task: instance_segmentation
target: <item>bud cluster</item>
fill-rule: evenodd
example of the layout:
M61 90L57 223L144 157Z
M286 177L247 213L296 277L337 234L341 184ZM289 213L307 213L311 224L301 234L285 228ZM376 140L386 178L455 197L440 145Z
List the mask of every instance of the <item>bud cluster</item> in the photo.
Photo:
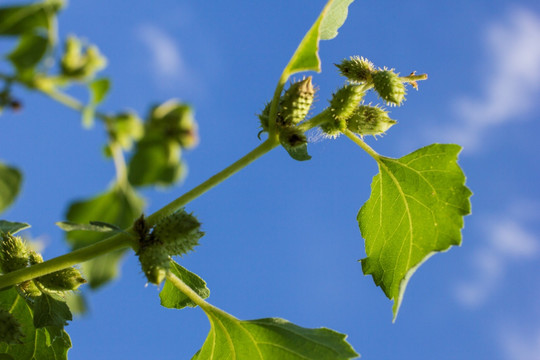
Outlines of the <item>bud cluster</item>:
M106 58L102 55L97 47L93 45L83 47L81 40L74 36L69 36L66 40L64 53L60 63L61 74L66 77L78 80L86 80L92 78L95 74L106 66L107 62Z
M165 278L170 266L170 256L183 255L193 250L194 247L198 245L198 240L205 234L200 229L200 224L194 216L182 209L158 221L155 226L150 229L145 225L143 216L135 223L134 228L139 235L139 249L137 253L143 271L149 282L157 285L161 283Z

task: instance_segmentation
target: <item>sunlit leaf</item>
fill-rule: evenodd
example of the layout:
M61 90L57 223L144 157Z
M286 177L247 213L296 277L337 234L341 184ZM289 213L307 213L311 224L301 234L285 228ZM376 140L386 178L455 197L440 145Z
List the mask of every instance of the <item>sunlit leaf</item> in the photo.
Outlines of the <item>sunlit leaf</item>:
M361 232L364 239L367 257L361 261L364 274L371 274L376 284L381 287L387 297L394 300L393 310L395 319L399 309L407 283L417 268L434 253L448 250L453 245L461 245L461 230L464 216L470 213L470 191L465 185L465 177L457 162L457 156L461 148L457 145L433 144L398 159L382 157L378 160L380 173L374 177L372 184L372 192L369 199L359 211L358 220Z
M0 162L0 212L4 211L14 201L20 190L21 185L22 181L22 175L19 170L13 167L4 164Z
M34 328L34 313L32 305L21 296L14 287L6 290L0 291L0 308L9 311L17 320L21 325L24 336L22 339L22 344L14 344L10 345L6 343L0 342L0 356L5 355L17 360L67 360L67 353L71 345L71 341L68 335L61 327L51 326L40 328Z
M181 309L187 306L190 307L196 307L197 305L193 302L170 282L167 279L164 286L160 293L161 305L168 308L172 308ZM171 260L171 264L170 271L183 281L201 297L204 299L209 297L210 291L206 286L206 282L197 275L189 271L175 262Z
M318 53L320 40L328 40L333 38L338 35L338 30L344 23L348 14L348 7L355 0L329 0L317 19L305 36L296 50L285 69L284 73L289 76L297 72L306 71L321 71L321 66Z
M31 70L39 63L47 51L49 43L49 39L45 36L33 34L26 34L21 36L17 46L7 57L17 70L18 73L23 73L24 71Z
M358 356L350 344L345 341L346 335L334 331L326 328L311 329L298 326L283 319L275 318L269 318L254 320L242 321L217 308L210 306L205 309L211 324L210 332L203 346L193 358L194 360L230 359L271 360L275 359L286 360L329 360L352 359Z
M18 6L0 7L0 35L12 35L16 36L32 32L37 29L44 29L48 31L54 24L53 18L56 13L63 5L63 1L45 1L40 3Z
M12 222L4 220L0 220L0 232L15 234L18 232L31 227L28 223Z
M83 111L83 126L87 128L91 127L93 125L96 107L104 100L110 89L111 83L108 78L102 78L94 80L88 86L90 93L90 99L88 104Z

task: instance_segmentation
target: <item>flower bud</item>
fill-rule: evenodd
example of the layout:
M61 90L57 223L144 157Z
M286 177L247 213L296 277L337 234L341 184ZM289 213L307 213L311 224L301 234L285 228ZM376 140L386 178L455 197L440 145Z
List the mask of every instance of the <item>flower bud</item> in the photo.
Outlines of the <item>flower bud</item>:
M138 253L140 263L143 272L149 282L158 285L164 280L170 267L170 258L163 246L159 243L155 243L141 248Z
M305 79L291 84L289 88L282 97L280 103L280 114L284 126L296 125L305 119L311 107L315 94L315 90L312 84L312 77L310 76Z
M198 240L205 234L200 231L200 224L196 218L191 214L189 214L183 209L182 209L168 216L163 218L154 226L152 234L154 241L160 242L168 255L172 256L177 255L182 255L193 250L194 247L198 245Z
M8 273L28 266L29 254L27 247L21 238L10 234L1 232L0 235L0 268L3 273Z
M333 96L330 102L330 106L327 110L330 115L330 119L325 123L320 126L324 133L332 137L337 137L347 125L347 120L353 113L365 94L361 86L349 84L339 89Z
M405 98L406 90L404 85L400 79L398 75L391 70L384 69L376 72L372 75L373 82L375 90L377 91L380 97L384 100L390 105L395 105L399 106L403 102Z
M341 75L345 76L349 81L354 82L371 82L372 73L374 72L374 65L368 60L362 57L355 56L346 61L346 59L342 60L341 64L336 64L336 66L340 71Z
M66 291L75 290L82 284L86 283L86 280L82 276L79 270L73 267L70 267L65 269L54 272L37 278L36 280L46 288L50 290L59 291Z
M383 108L361 105L356 110L347 122L347 128L351 131L360 135L373 135L373 136L382 134L392 126L398 122L388 117L388 114Z

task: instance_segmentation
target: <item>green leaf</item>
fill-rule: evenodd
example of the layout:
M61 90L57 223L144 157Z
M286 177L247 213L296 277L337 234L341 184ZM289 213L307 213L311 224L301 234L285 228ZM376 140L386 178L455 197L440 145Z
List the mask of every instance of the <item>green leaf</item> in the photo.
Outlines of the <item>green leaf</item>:
M26 34L21 36L18 44L14 51L7 55L7 57L16 69L19 74L25 72L23 71L31 70L39 63L47 51L49 43L49 39L45 36L33 34Z
M307 148L307 144L302 144L298 146L293 147L288 144L285 142L281 142L281 143L284 148L292 158L298 161L304 161L309 160L312 158L308 153Z
M334 331L326 328L311 329L298 326L283 319L275 318L269 318L254 320L242 321L219 309L209 305L205 309L211 324L210 332L203 346L192 359L200 360L215 359L247 359L254 360L258 359L303 360L309 359L318 360L331 360L350 359L358 356L350 344L345 341L346 335Z
M197 275L189 271L172 260L171 261L170 271L183 281L201 297L204 299L208 298L210 294L210 290L206 286L206 282ZM167 280L161 292L160 293L161 305L168 308L172 308L181 309L187 306L190 307L196 307L197 305Z
M90 100L88 105L84 108L82 113L83 117L83 125L85 128L89 128L93 125L96 107L104 100L110 89L111 84L109 78L102 78L94 80L88 86L90 93Z
M185 175L185 167L182 163L180 157L180 146L175 142L159 138L144 138L136 144L135 152L129 163L128 174L129 183L136 187L154 185L167 186L173 184Z
M80 224L68 221L62 221L55 224L66 232L73 231L87 231L102 232L123 231L118 226L99 221L92 221L88 224Z
M0 162L0 212L4 211L15 199L18 194L19 193L22 181L22 174L16 168L8 166Z
M15 222L11 222L4 220L0 220L0 232L15 234L18 232L31 227L30 226L30 225L26 223Z
M372 184L372 192L369 199L359 211L358 220L362 236L365 240L365 246L367 257L361 260L364 274L371 274L377 286L380 286L388 298L394 300L393 311L395 320L409 279L420 265L436 252L446 251L453 245L461 245L461 230L464 216L470 213L470 197L472 193L465 185L465 177L457 162L457 156L461 149L458 145L448 144L433 144L398 159L382 157L378 159L380 173L374 177Z
M22 339L23 344L9 345L5 343L0 343L0 359L5 358L9 359L9 356L14 359L21 360L67 360L67 353L71 345L71 341L67 333L61 328L52 326L43 328L35 328L33 319L34 313L32 305L19 295L16 289L13 287L7 290L0 291L0 308L9 311L18 321L21 325L24 336Z
M34 307L34 316L33 320L35 328L41 328L50 326L54 326L62 328L63 326L67 325L67 321L72 321L72 315L70 310L64 299L58 296L42 293L42 295L35 298Z
M56 13L63 5L63 1L45 1L41 3L19 6L13 6L0 8L0 35L18 36L27 33L32 32L36 29L40 29L50 30L54 25L54 17Z
M96 197L72 203L67 213L67 218L70 222L77 223L86 223L92 221L99 221L114 224L120 228L126 228L132 225L133 221L142 213L144 202L134 190L128 187L124 188L115 185L112 189ZM124 252L124 250L110 253L86 262L82 264L82 269L89 284L92 288L96 288L113 279L118 275L118 266ZM91 231L84 231L76 230L66 233L66 237L73 249L75 249L95 243L110 235L110 234Z
M338 30L344 23L348 14L348 7L355 0L329 0L315 22L305 36L296 50L285 69L284 73L287 77L297 72L306 71L321 71L321 66L318 53L320 40L329 40L334 38L338 34Z

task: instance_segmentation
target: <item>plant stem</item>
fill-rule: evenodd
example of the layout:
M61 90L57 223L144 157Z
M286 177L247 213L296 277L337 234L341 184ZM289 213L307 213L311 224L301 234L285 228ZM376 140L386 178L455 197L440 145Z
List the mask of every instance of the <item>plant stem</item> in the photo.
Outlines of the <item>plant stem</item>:
M347 129L346 128L343 132L346 136L359 146L371 156L379 163L380 157L381 156L354 133Z
M188 297L196 304L206 311L207 311L214 307L208 303L193 290L184 282L173 273L169 271L167 274L167 279L179 290Z
M118 233L104 240L80 249L75 250L69 253L38 264L8 273L0 276L0 289L8 287L41 276L84 262L113 251L131 247L132 248L137 246L135 237L125 233Z
M146 221L149 226L152 226L160 219L171 214L181 208L188 203L206 192L231 176L257 159L271 150L280 144L275 138L269 138L244 156L235 162L197 186L154 213L147 218Z

